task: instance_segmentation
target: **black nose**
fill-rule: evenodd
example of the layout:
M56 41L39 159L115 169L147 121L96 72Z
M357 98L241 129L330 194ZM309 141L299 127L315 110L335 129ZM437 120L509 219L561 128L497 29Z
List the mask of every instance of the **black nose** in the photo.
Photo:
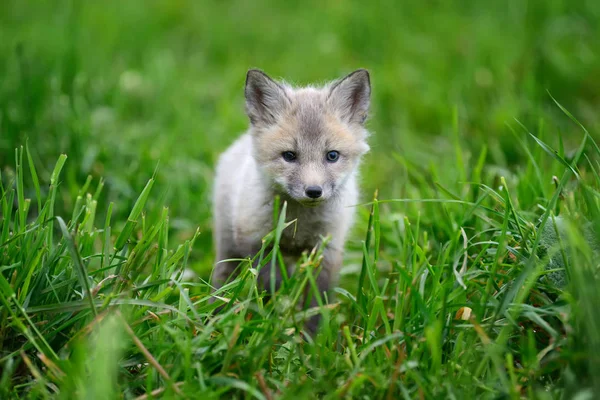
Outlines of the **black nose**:
M322 188L319 186L310 186L306 188L305 192L308 197L311 198L315 199L321 197L322 193Z

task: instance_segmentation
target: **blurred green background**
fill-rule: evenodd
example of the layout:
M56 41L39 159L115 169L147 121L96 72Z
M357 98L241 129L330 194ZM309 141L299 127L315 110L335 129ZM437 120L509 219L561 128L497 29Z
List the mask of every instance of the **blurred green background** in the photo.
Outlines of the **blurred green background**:
M47 183L56 158L63 152L69 156L64 172L59 210L71 210L74 197L90 174L93 186L105 178L101 215L110 200L116 203L112 220L124 222L134 200L156 169L157 181L148 208L148 219L157 216L163 204L170 206L171 225L177 239L189 238L198 226L202 233L196 243L195 268L206 277L212 263L210 196L214 164L218 156L249 124L243 110L243 87L246 70L253 66L297 84L326 82L360 67L371 70L373 87L371 152L363 165L363 200L368 200L377 188L381 198L426 198L435 181L459 189L459 182L467 178L457 161L473 166L485 145L486 174L499 171L510 180L511 173L528 167L526 155L510 130L522 131L515 118L535 132L542 122L549 128L545 140L558 147L556 132L562 131L567 151L573 147L576 129L552 102L549 92L593 132L598 131L600 98L600 2L596 0L548 0L376 2L352 1L135 1L59 1L37 2L4 0L0 5L0 168L4 182L12 180L15 147L29 142L42 182ZM464 151L456 154L457 140Z

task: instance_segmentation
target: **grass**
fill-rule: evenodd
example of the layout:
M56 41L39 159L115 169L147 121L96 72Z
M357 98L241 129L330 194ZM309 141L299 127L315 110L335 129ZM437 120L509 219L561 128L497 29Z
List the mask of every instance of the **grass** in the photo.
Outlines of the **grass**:
M28 3L8 0L0 5L0 227L0 398L423 398L593 398L600 390L600 284L598 276L600 171L598 141L600 5L593 2L552 0L543 2L493 1L369 5L356 1L317 3L134 1ZM361 66L370 68L373 80L372 149L362 167L362 203L347 249L339 287L316 308L302 312L296 307L305 288L312 291L321 249L308 252L269 303L257 289L252 260L244 261L241 276L218 293L222 301L209 305L207 280L213 263L210 196L215 159L248 124L243 112L243 78L248 67L258 67L301 84L334 78ZM274 212L276 223L257 257L267 269L278 252L269 251L288 222L283 203ZM302 338L302 320L310 313L322 313L324 324L317 337ZM213 308L226 303L222 313L212 317Z

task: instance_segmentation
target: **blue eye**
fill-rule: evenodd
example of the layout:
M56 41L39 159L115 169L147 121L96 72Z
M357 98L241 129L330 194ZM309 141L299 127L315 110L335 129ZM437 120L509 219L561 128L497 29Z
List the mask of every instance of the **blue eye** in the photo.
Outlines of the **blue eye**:
M337 151L332 151L328 152L326 157L328 162L336 162L339 158L339 152Z
M296 159L296 155L295 153L290 151L285 151L287 152L283 152L282 155L283 159L287 162L292 162Z

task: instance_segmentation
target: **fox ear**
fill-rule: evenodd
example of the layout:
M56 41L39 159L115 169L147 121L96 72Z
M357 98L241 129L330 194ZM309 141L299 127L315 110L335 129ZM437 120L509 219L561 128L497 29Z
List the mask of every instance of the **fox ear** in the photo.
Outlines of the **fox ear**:
M363 124L366 119L369 110L371 89L369 72L364 69L360 69L353 72L337 82L331 87L328 99L329 104L334 108L345 121Z
M262 124L268 125L276 122L280 114L284 111L288 104L289 100L285 93L284 88L260 70L252 69L247 72L245 88L246 112L250 120L253 125Z

